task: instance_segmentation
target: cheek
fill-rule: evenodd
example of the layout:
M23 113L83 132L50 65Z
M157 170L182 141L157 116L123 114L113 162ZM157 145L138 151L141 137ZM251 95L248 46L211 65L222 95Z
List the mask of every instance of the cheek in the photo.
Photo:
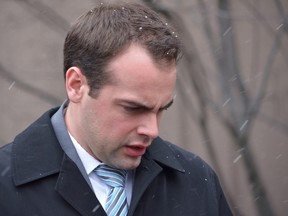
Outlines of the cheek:
M116 119L110 122L111 124L106 128L109 128L114 132L119 135L124 134L122 135L128 134L132 132L137 127L136 124L131 121L127 120L122 120L124 121L116 120Z
M137 128L139 121L138 122L135 118L127 117L123 117L123 116L120 118L112 118L107 121L106 128L110 130L110 135L113 136L117 136L119 139L120 137L124 139L131 135L136 131L137 131ZM109 135L109 131L105 131L108 133Z
M121 110L117 107L113 107L105 106L107 107L98 106L97 111L93 109L87 110L86 117L84 123L90 124L90 131L96 131L102 135L100 136L105 136L109 139L124 139L135 131L141 121L141 118L133 115L128 115Z

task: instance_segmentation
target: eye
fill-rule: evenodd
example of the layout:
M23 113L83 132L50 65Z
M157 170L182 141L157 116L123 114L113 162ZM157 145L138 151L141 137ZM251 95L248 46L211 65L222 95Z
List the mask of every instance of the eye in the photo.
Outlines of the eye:
M168 107L167 108L163 108L159 109L158 114L160 115L165 111L167 111Z
M159 112L167 111L169 108L170 107L164 107L160 109L159 108Z
M140 107L125 106L123 106L124 110L129 113L139 113L144 111L144 109Z

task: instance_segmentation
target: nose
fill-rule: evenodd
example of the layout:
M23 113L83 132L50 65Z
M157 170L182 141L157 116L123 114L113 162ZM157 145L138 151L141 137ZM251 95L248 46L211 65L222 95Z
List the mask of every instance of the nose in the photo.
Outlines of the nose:
M146 115L141 122L141 123L138 127L137 131L139 135L143 135L147 137L149 137L149 139L153 139L157 137L159 134L159 118L156 113L151 113L153 114Z

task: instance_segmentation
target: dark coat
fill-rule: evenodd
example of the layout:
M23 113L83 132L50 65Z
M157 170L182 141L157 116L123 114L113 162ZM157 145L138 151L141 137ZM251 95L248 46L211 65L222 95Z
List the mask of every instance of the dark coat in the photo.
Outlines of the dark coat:
M63 151L55 135L50 119L55 110L50 110L15 138L14 142L0 148L0 214L4 216L87 216L102 216L106 215L98 200L75 164ZM205 216L228 216L232 215L226 201L216 175L210 167L199 157L161 139L157 138L143 157L140 165L136 171L132 198L128 215L132 216Z

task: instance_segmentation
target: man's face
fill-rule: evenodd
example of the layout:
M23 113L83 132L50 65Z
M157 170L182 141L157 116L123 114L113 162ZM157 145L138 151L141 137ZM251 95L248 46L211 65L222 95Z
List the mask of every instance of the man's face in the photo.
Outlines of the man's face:
M123 169L131 169L135 168L139 165L142 156L150 145L153 139L158 136L158 127L162 111L172 104L173 100L173 95L176 79L176 69L175 64L165 65L155 64L143 48L132 44L125 52L114 58L108 66L108 70L112 78L113 82L102 87L97 98L88 96L89 88L85 83L85 93L81 99L77 109L77 122L76 131L73 135L84 148L97 159L111 166Z

